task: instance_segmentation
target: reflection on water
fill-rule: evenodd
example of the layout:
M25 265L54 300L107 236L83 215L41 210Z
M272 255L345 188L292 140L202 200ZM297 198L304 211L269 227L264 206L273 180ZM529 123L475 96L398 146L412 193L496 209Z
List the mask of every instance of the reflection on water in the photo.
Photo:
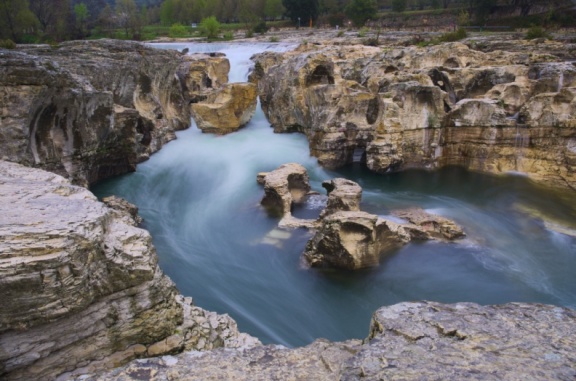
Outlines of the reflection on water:
M576 206L573 201L574 192L555 192L533 184L522 176L496 177L469 172L458 168L447 168L436 172L414 171L384 176L375 175L355 164L336 172L324 171L309 154L306 139L300 135L275 135L259 109L254 119L242 131L226 136L204 135L193 126L139 167L136 172L98 185L93 190L100 196L116 194L138 205L146 228L152 233L163 270L173 279L183 294L193 296L196 304L207 309L229 314L238 321L240 328L265 341L293 346L306 344L319 337L337 340L366 337L371 313L378 307L408 300L467 301L490 304L514 301L550 303L576 307L576 284L573 280L576 267L576 238L564 233L576 229ZM340 176L356 181L364 188L362 210L385 216L397 208L417 206L455 220L463 226L468 236L460 243L448 244L436 242L412 243L385 260L379 268L355 272L306 270L301 266L300 255L309 236L307 232L298 230L288 235L276 229L277 220L268 217L258 205L264 191L256 182L256 173L271 170L286 162L299 162L308 169L313 189L325 195L321 181ZM248 56L267 47L255 45L227 51L234 68L241 67L245 76ZM296 213L317 214L326 198L314 197Z

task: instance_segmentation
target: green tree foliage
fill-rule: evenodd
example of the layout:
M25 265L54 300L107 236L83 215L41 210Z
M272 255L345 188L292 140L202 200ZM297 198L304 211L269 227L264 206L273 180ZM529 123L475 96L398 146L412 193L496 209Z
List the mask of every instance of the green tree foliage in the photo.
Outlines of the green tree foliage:
M350 4L346 7L345 12L352 22L358 27L363 26L368 19L374 18L377 13L377 5L375 0L352 0Z
M76 25L79 31L80 37L84 37L86 34L86 25L88 18L89 13L86 4L82 3L77 3L79 4L74 5L74 13L75 17Z
M116 16L120 27L124 29L126 37L138 39L141 31L141 24L138 9L134 0L116 0Z
M395 12L403 12L406 10L407 4L407 0L392 0L392 10Z
M307 25L309 19L311 18L313 21L317 19L319 14L319 0L282 0L282 4L286 10L286 16L290 18L293 22L297 22L300 17L301 25Z
M185 37L188 33L186 27L183 25L179 23L175 23L170 27L169 32L169 36L175 38L181 37Z
M213 39L217 38L221 28L220 24L214 16L209 16L211 17L203 18L200 24L201 29L206 37L209 39Z
M270 19L275 19L280 17L284 14L285 10L285 9L282 3L282 0L266 0L265 7L265 16Z
M18 42L22 41L24 34L33 33L38 24L38 21L34 14L30 11L28 0L0 0L0 37L13 40L13 41Z

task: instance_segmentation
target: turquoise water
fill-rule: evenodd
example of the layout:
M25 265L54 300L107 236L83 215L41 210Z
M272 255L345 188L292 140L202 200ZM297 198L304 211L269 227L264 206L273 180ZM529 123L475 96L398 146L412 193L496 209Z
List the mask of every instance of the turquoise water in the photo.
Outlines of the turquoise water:
M553 230L547 220L572 229L576 227L576 208L573 192L558 192L535 185L522 176L496 177L469 172L459 168L446 168L437 172L413 171L383 176L373 174L356 164L334 172L323 170L309 154L306 138L299 134L275 135L259 109L252 121L239 132L225 136L204 135L194 126L177 134L178 139L168 144L135 172L97 185L93 189L98 196L116 194L137 205L144 220L143 226L152 233L162 268L175 282L181 292L194 298L196 304L206 309L229 314L238 321L240 329L258 337L264 342L295 346L307 344L320 337L336 340L366 337L371 313L381 306L409 300L432 300L444 302L468 301L489 304L515 301L548 303L576 307L576 238ZM278 221L267 216L258 205L264 191L256 182L256 173L271 170L286 162L299 162L308 169L313 189L323 193L321 181L335 177L346 177L358 182L364 188L362 209L382 216L397 208L416 206L458 221L468 235L466 239L454 244L431 242L410 244L384 260L378 268L356 272L310 270L301 266L300 255L309 236L307 232L298 230L288 237L278 236L275 228ZM199 45L199 49L225 51L232 62L231 81L245 81L251 55L264 49L282 49L278 45ZM312 199L298 214L314 216L323 207L322 200ZM180 49L194 45L162 45L162 47Z

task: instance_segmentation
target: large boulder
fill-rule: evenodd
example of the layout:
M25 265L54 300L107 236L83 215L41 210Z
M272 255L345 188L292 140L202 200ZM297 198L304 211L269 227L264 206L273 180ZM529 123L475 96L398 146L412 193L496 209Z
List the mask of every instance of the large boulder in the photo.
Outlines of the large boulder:
M309 265L313 267L326 267L353 270L369 267L377 266L384 255L389 254L402 246L410 240L409 234L398 224L361 211L341 211L329 215L322 219L322 225L314 236L307 244L303 256Z
M397 217L407 220L410 223L401 225L410 235L412 239L428 240L431 239L445 240L450 241L464 237L465 234L462 228L449 219L439 216L430 214L419 208L410 208L412 209L398 210L392 213Z
M256 110L257 100L257 86L251 83L234 83L224 85L223 87L209 94L204 101L191 104L192 115L199 129L205 132L220 134L224 134L236 131L241 127L248 123Z
M193 305L192 300L179 295L172 281L161 272L149 232L136 227L135 208L124 201L116 199L107 200L113 209L99 202L94 195L84 188L71 185L69 181L57 175L0 160L0 293L3 299L0 314L0 378L7 380L53 379L62 374L69 376L117 366L137 357L174 353L186 349L208 349L224 346L255 345L258 341L238 332L235 322L230 318L205 311Z

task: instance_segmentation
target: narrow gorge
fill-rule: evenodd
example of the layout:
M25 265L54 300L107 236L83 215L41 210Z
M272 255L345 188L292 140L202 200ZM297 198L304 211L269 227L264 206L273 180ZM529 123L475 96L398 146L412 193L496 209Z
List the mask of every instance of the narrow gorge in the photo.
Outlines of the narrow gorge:
M4 298L0 316L0 378L10 380L261 379L376 380L385 378L570 379L576 377L575 339L576 299L573 271L576 265L576 207L573 202L576 185L576 70L573 43L527 42L505 33L495 41L481 37L428 47L406 46L408 38L390 34L378 48L364 46L349 38L319 36L303 43L151 44L105 40L0 50L0 293ZM346 270L315 264L337 249L327 244L345 236L332 225L345 212L400 232L396 235L371 233L370 259ZM266 197L269 181L282 185L294 179L292 172L276 180L268 175L287 163L299 163L298 176L305 177L286 203L281 193ZM354 227L343 244L350 253L367 243ZM428 227L440 226L455 237L442 237Z

